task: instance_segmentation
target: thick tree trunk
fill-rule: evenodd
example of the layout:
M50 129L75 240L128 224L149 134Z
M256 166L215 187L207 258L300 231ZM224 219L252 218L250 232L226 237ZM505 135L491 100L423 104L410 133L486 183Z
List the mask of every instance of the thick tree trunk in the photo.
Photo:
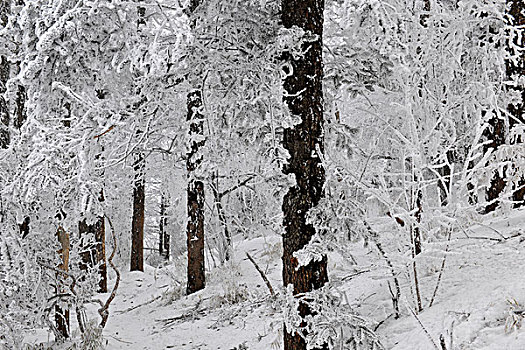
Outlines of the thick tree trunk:
M61 248L58 252L61 259L61 263L58 267L59 269L67 272L69 265L70 240L69 235L61 226L57 230L57 237ZM55 308L55 319L57 331L62 338L68 338L70 333L70 315L68 309L62 309L58 304ZM57 285L56 287L57 295L67 292L64 281L66 277L60 274L57 274Z
M94 224L87 224L85 219L79 222L79 235L81 240L84 235L92 234L94 238L94 242L82 244L81 263L80 268L85 271L98 265L99 281L98 286L99 284L98 292L103 293L107 292L107 268L105 258L105 221L103 216L100 216Z
M205 202L204 189L204 183L197 178L195 173L202 162L202 156L199 151L204 145L205 141L204 136L204 117L201 112L202 104L202 98L200 90L195 90L188 94L188 99L187 103L188 109L187 119L190 124L189 136L190 140L190 149L188 154L186 163L188 174L187 205L188 218L187 231L188 265L187 274L187 294L193 293L204 288L205 284L204 243L204 206Z
M525 35L525 31L521 28L522 35L514 44L521 48L523 51L522 51L517 64L511 60L507 61L506 66L507 75L510 80L516 80L525 76L525 39L523 36ZM508 109L511 116L509 124L511 129L517 125L525 123L525 87L523 83L514 87L514 89L521 93L521 102L516 104L511 104ZM507 0L507 4L509 13L513 26L525 26L525 2L522 0ZM512 200L515 202L515 206L518 207L525 205L525 179L523 178L518 182L518 187L524 187L514 191ZM520 138L515 141L522 144L525 140ZM514 54L511 48L511 54Z
M301 123L285 130L283 142L290 155L289 162L282 171L286 174L295 174L296 185L290 188L283 201L284 224L285 232L283 236L283 282L285 287L292 283L294 294L306 293L320 288L328 281L326 256L320 261L313 261L305 266L300 266L293 254L308 244L315 233L315 228L306 222L307 212L319 203L322 196L325 177L319 154L324 152L323 127L323 97L322 86L323 72L322 49L324 0L282 0L282 23L285 28L298 27L317 36L310 41L305 41L302 48L305 56L295 57L289 52L283 53L283 58L290 65L284 69L287 76L284 80L285 100L291 114L301 118ZM284 331L284 350L306 350L306 341L298 334ZM312 313L306 304L301 304L298 311L303 318Z
M10 119L8 103L7 102L4 95L6 91L6 84L9 78L10 70L10 66L6 57L0 54L0 148L6 149L10 142L9 125ZM4 28L7 24L8 20L8 15L10 11L10 0L0 0L0 29Z
M161 197L160 211L159 230L159 253L165 260L169 260L170 252L170 237L166 230L167 226L167 220L166 211L168 206L168 202L166 196L167 195L162 194Z
M9 146L10 140L9 128L10 120L9 106L5 97L6 88L6 84L9 78L10 67L6 57L4 56L0 56L0 148L5 149Z
M135 180L133 192L133 208L131 244L131 256L130 271L144 271L143 262L143 251L144 229L144 217L145 195L145 161L143 153L138 153L135 156L134 172L135 170Z

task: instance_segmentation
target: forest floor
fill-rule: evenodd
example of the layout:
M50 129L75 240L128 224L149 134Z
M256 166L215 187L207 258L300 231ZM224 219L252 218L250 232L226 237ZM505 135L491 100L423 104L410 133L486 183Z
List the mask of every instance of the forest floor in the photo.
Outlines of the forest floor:
M395 350L441 350L440 339L441 334L448 350L470 349L483 350L525 350L525 329L519 329L525 308L525 236L524 232L525 212L519 212L510 218L487 217L485 222L453 233L447 249L445 241L425 244L426 253L418 260L423 311L415 317L409 310L409 305L415 305L409 275L399 274L402 293L400 304L401 317L397 320L392 317L391 299L387 284L389 275L384 263L373 248L360 242L355 245L354 257L358 265L350 265L334 252L329 258L330 278L346 280L339 289L351 301L354 311L370 321L372 328L377 327L377 332L385 348ZM118 295L111 306L109 320L103 334L107 349L163 349L262 350L281 349L282 327L282 312L280 304L270 297L269 291L253 264L246 257L246 251L255 259L277 292L281 291L280 237L274 234L266 237L236 242L234 262L227 265L210 269L206 289L190 296L184 296L184 261L176 261L166 267L158 268L147 266L145 272L123 272ZM445 253L447 257L444 272L432 307L428 307ZM375 226L381 234L381 224Z

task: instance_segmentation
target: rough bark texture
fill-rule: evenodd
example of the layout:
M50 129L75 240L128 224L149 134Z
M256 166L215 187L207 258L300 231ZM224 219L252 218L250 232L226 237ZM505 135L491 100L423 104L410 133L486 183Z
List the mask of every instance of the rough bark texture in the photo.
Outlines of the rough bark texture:
M205 284L204 243L204 186L203 182L196 178L195 172L202 162L202 156L199 151L204 145L204 118L201 113L202 103L202 98L200 90L194 90L188 94L188 98L187 102L188 110L187 119L190 124L189 136L190 140L190 149L187 155L187 160L186 165L188 173L187 206L188 219L187 230L188 266L187 273L187 294L193 293L204 288Z
M519 85L513 88L521 93L521 102L517 104L513 104L507 107L511 115L509 124L511 129L517 124L521 124L525 123L525 118L524 114L525 110L525 86ZM507 0L508 9L513 26L525 26L525 2L522 0ZM507 75L510 79L514 80L525 77L525 51L522 51L517 64L509 60L506 65L506 69ZM525 205L525 188L514 191L512 200L516 203L517 208L518 207ZM522 29L522 37L518 39L520 41L513 43L525 50L525 38L523 38L525 34L525 30ZM518 187L525 186L525 179L522 178L518 183ZM521 139L515 140L522 144L525 140Z
M165 260L169 260L170 252L170 237L166 230L167 226L167 221L166 212L168 204L166 196L163 194L161 197L160 211L159 230L159 253Z
M93 268L98 265L99 279L99 287L98 292L104 293L107 292L107 268L105 258L105 221L103 215L93 224L87 224L85 219L79 222L79 236L81 237L90 234L94 235L94 242L83 244L81 256L82 261L80 267L82 270L86 271L90 268Z
M8 103L5 98L6 86L10 73L10 65L6 57L0 54L0 148L6 149L10 142L9 126L10 120L10 116ZM10 11L10 0L0 0L0 29L4 28L7 24Z
M18 85L17 93L16 96L14 116L13 125L15 128L20 129L26 121L27 117L26 109L25 104L27 99L27 95L25 87L21 85Z
M70 238L68 233L60 226L57 230L57 238L60 244L60 249L58 252L61 258L61 263L58 267L59 269L67 272L69 265ZM70 315L68 309L62 309L58 304L55 308L55 319L57 331L62 338L68 338L70 333ZM57 273L57 284L56 288L57 294L61 294L67 292L64 281L65 277Z
M5 56L0 56L0 148L6 149L10 142L9 126L10 120L10 116L8 104L5 98L6 86L7 81L9 78L9 74L10 70L9 63Z
M484 135L489 141L483 148L484 153L485 153L492 149L494 151L505 143L505 122L495 116L489 120L489 129L484 130ZM504 190L506 184L504 178L504 174L500 177L499 171L495 170L488 189L486 193L486 198L488 202L494 201L485 207L485 214L494 211L499 205L499 201L496 200Z
M285 72L288 76L284 80L285 100L291 114L300 117L302 123L284 130L283 144L290 154L289 162L283 170L285 174L295 174L296 185L290 188L283 201L283 206L285 234L283 236L283 286L293 284L293 294L305 293L321 287L328 281L326 256L320 261L312 261L306 266L298 266L298 261L292 254L307 245L315 233L315 227L306 223L306 214L310 209L318 204L322 196L325 176L318 153L324 153L323 126L323 104L322 81L323 76L322 45L324 0L282 0L282 23L285 28L299 27L317 36L315 40L304 43L302 49L305 53L303 57L294 57L288 52L283 53L283 59L291 65L292 71L285 67ZM291 334L285 329L284 336L284 350L306 349L306 341L296 333ZM302 317L312 313L306 305L302 304L299 308L299 312Z
M135 182L133 192L133 208L131 241L131 256L130 271L144 271L143 262L143 250L144 228L144 216L145 194L145 160L142 153L138 153L135 156L134 172L135 170Z

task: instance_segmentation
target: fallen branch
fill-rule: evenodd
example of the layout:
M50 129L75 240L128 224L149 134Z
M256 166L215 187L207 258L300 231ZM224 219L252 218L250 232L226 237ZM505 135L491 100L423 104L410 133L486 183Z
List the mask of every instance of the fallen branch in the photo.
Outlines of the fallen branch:
M157 300L161 298L161 296L158 296L154 298L153 299L141 304L125 309L126 310L115 311L116 314L120 314L128 312L134 310L138 308L152 303Z
M191 308L191 310L178 316L173 317L164 319L159 319L155 321L164 323L164 328L166 328L172 324L179 320L184 320L188 318L193 317L194 318L196 314L200 315L204 314L205 309L198 310L202 302L202 299L199 299L195 306Z
M257 264L251 256L246 251L246 255L247 257L252 263L258 272L268 288L272 297L276 295L275 294L270 282L264 273Z

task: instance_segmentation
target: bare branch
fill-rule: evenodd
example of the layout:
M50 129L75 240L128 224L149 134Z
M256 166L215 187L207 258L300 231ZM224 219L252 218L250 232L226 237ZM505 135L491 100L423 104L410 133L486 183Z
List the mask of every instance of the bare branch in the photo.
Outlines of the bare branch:
M261 277L265 283L269 290L272 297L276 295L275 294L270 282L264 273L260 268L256 262L254 260L249 254L250 253L246 253L246 255L247 257L254 266L259 273Z

